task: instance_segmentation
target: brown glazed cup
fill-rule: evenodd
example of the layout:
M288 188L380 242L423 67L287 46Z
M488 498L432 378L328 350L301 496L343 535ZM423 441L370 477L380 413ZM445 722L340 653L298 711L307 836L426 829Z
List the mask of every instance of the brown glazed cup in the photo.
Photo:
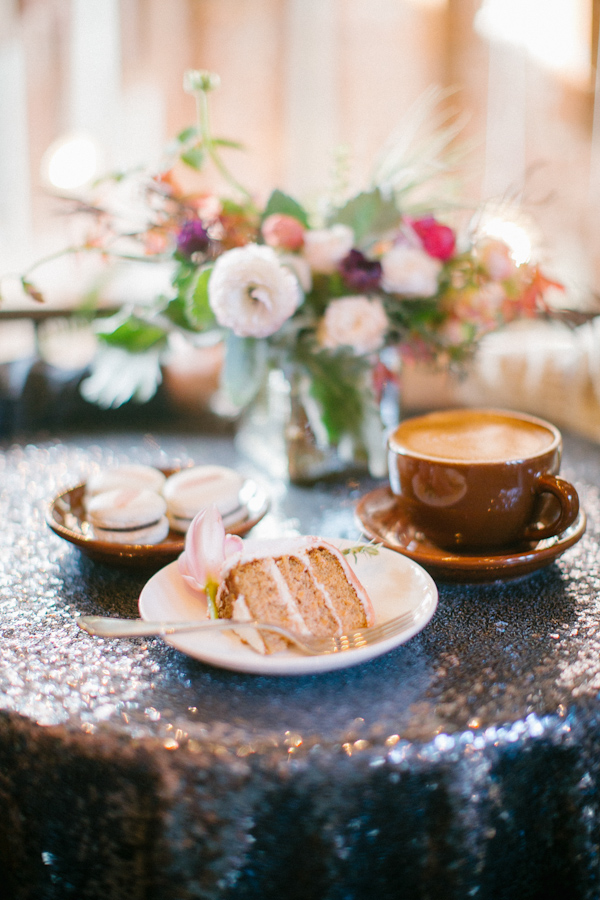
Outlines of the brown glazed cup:
M562 449L562 436L555 426L541 419L512 411L489 409L451 409L403 420L388 440L389 477L392 492L400 498L414 525L439 547L450 549L500 548L526 541L538 541L561 533L575 521L579 511L579 498L573 485L558 476Z

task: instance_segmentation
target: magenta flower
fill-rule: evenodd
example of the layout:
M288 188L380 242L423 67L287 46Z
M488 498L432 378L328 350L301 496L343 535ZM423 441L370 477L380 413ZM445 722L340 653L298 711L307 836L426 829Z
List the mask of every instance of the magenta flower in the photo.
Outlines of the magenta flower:
M186 534L184 549L178 560L178 568L185 582L194 590L205 594L208 605L208 613L211 618L217 618L215 599L219 585L221 569L226 558L242 549L243 543L241 536L226 534L220 513L214 503L196 514Z
M186 258L191 259L197 253L205 253L208 248L210 243L210 239L205 228L199 219L190 219L184 223L177 237L177 250L180 255Z
M410 220L411 227L419 237L424 248L431 257L444 261L448 260L454 253L456 242L456 238L454 232L451 228L436 221L431 215L418 220Z
M370 260L360 251L356 249L351 249L349 253L344 257L339 265L339 270L344 280L349 287L361 292L366 292L376 289L379 285L382 272L382 267L380 262L376 260Z

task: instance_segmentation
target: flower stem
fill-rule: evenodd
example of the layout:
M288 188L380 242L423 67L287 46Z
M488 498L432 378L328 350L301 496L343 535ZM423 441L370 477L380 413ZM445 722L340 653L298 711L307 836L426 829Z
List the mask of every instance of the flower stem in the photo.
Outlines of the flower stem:
M220 157L211 133L209 107L207 91L199 86L194 91L196 107L197 126L200 144L205 150L224 180L235 190L243 195L253 212L258 212L251 195L247 189L233 176Z
M108 257L130 261L141 262L172 261L172 256L168 254L141 255L124 253L119 251L114 251L101 246L91 246L83 244L84 245L76 245L62 249L38 260L27 269L23 276L27 278L33 271L62 257L69 255L86 252L96 252Z
M212 619L218 619L218 613L216 605L216 596L219 584L215 581L209 580L205 587L205 591L207 599L209 616Z

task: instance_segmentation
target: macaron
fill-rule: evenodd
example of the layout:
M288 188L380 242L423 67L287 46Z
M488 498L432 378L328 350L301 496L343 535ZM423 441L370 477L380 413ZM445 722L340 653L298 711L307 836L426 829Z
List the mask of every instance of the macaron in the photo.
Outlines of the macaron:
M217 507L225 525L230 525L243 519L245 510L240 499L240 492L245 481L238 472L230 468L216 465L202 465L184 469L168 477L163 489L163 494L167 502L167 514L172 528L185 533L195 515L202 509L214 503Z
M167 477L157 468L142 464L124 464L103 469L89 478L86 484L85 494L87 499L101 493L120 488L130 488L147 489L160 494Z
M87 517L97 539L124 544L156 544L165 539L169 531L169 522L166 515L166 502L163 496L145 488L130 487L115 489L98 494L91 498L87 506Z

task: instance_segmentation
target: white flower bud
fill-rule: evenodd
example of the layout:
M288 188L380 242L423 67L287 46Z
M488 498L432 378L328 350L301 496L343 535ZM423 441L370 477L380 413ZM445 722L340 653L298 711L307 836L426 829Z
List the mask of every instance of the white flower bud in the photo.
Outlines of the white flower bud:
M194 70L190 69L185 72L183 86L185 92L192 94L199 91L208 92L217 88L220 86L220 76L207 70Z

